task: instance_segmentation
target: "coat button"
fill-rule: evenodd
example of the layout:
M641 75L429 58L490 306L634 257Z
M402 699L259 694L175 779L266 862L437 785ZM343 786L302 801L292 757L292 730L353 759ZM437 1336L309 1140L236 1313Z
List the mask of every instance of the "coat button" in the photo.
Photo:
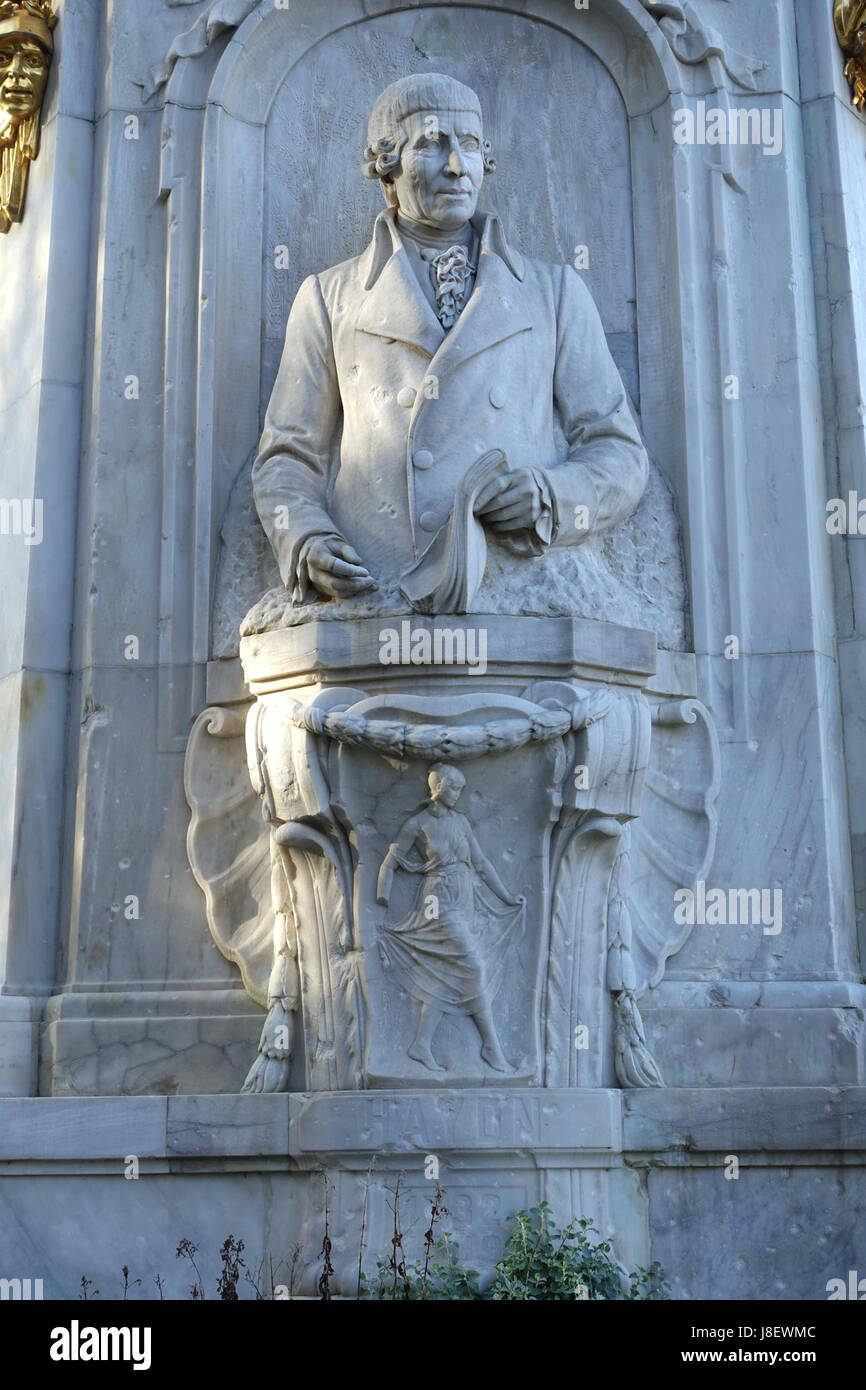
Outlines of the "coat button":
M430 468L433 464L434 460L432 452L425 449L421 449L416 451L413 457L413 463L416 468L423 470Z
M416 390L410 386L406 386L399 391L396 398L399 405L404 408L411 409L416 399Z
M492 406L497 409L501 409L505 406L507 398L504 388L500 386L493 386L489 393L489 400Z
M438 512L431 508L422 512L419 518L419 525L424 531L432 533L438 529L440 523Z

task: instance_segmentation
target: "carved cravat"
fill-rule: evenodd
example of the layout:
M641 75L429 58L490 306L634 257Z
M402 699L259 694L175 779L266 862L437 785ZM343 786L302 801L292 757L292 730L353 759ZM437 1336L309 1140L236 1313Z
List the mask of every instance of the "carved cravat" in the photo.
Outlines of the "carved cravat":
M431 276L436 296L436 313L443 327L447 330L453 327L463 308L474 280L476 266L470 258L464 246L454 245L439 254L428 248L421 249L421 257L430 264Z

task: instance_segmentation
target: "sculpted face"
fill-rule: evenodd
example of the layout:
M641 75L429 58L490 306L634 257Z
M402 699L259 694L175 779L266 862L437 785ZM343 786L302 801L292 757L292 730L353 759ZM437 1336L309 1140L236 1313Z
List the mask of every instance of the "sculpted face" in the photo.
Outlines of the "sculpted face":
M401 169L393 180L400 213L418 223L443 230L455 230L467 222L475 212L484 175L481 122L473 112L452 112L441 110L416 112L405 118L404 124L408 137L401 153Z
M448 808L453 808L459 799L465 784L465 779L458 769L450 767L439 772L431 774L430 781L431 793L434 801L439 801Z
M49 66L49 57L40 44L25 36L9 35L0 39L0 110L15 121L26 119L39 111L44 95Z

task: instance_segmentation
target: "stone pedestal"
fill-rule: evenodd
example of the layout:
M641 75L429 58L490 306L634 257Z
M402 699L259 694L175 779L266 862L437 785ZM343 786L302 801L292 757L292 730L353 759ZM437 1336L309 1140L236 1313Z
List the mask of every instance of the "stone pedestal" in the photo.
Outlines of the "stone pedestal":
M242 654L247 681L258 698L246 721L249 770L271 832L271 863L278 878L273 907L278 923L286 917L299 980L288 1009L300 1008L307 1088L330 1090L442 1084L611 1084L615 1081L613 1031L608 999L608 890L625 825L638 814L650 743L651 714L641 690L655 666L655 640L649 633L602 624L443 615L435 620L364 620L274 631L244 640ZM429 799L428 769L453 764L465 782L456 811L445 811L456 837L424 867L409 831L387 906L377 899L383 860ZM437 1033L438 1071L407 1054L423 999L445 1014ZM483 1059L474 1022L489 1005L503 1050L498 1063ZM432 946L414 944L427 930L437 934ZM461 991L477 995L477 1005L460 1005ZM490 864L500 883L481 881Z

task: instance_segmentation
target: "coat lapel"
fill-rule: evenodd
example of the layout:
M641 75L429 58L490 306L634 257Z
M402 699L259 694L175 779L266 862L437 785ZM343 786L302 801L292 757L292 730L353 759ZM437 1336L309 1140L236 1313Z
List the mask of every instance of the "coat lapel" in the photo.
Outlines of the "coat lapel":
M523 303L522 259L507 247L496 217L480 214L473 221L481 234L479 261L474 291L452 330L446 334L419 284L411 263L394 226L392 213L385 211L377 219L372 242L360 260L359 272L364 293L356 324L357 329L383 339L392 339L418 347L432 359L430 373L441 379L469 359L512 336L532 328L532 316Z
M366 291L356 322L356 329L382 338L400 341L418 347L432 359L444 339L445 332L423 292L399 238L394 235L389 214L383 213L377 220L373 241L361 260L360 271L362 283Z
M533 318L524 302L523 286L501 257L488 247L486 237L482 242L474 290L454 327L443 341L430 366L430 374L441 380L468 360L491 347L519 333L532 329Z

